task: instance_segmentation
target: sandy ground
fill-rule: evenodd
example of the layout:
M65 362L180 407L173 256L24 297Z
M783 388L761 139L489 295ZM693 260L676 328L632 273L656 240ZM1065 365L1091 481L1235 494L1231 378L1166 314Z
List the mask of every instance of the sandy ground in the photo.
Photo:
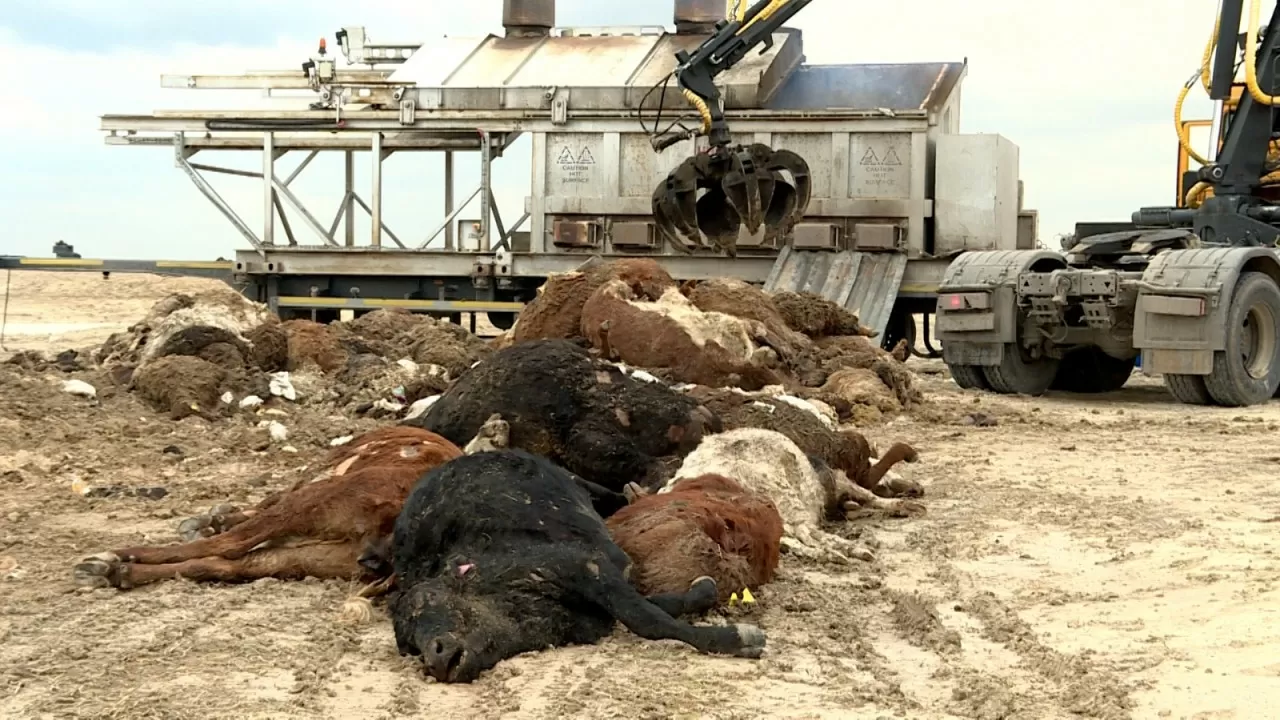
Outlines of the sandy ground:
M1136 375L1124 391L1103 397L1004 398L958 390L939 362L912 360L932 401L928 410L864 431L876 443L905 439L921 450L921 461L902 470L927 486L927 516L866 520L837 530L878 542L878 562L850 567L808 566L784 557L782 577L762 592L755 619L769 634L769 649L760 661L704 657L675 642L645 643L621 630L599 646L558 649L509 660L471 686L442 686L424 679L412 661L398 657L386 618L355 628L336 623L337 608L351 588L342 583L261 581L247 586L200 586L180 580L130 591L77 591L70 583L70 564L87 553L142 541L174 541L177 520L222 501L252 502L282 485L332 437L369 428L368 422L296 413L288 419L299 454L251 451L259 431L242 421L165 420L126 395L109 393L96 404L60 392L61 379L0 366L0 718L390 718L408 716L499 718L1019 718L1270 718L1280 716L1280 566L1276 562L1280 453L1265 444L1280 430L1280 404L1245 410L1190 408L1172 403L1157 382ZM6 337L6 346L60 349L94 342L137 319L159 295L208 283L142 277L14 273L10 323L101 324L49 337L51 330ZM161 485L170 491L161 501L126 497L85 499L70 490L75 479L95 484ZM992 428L974 425L975 413L997 420Z

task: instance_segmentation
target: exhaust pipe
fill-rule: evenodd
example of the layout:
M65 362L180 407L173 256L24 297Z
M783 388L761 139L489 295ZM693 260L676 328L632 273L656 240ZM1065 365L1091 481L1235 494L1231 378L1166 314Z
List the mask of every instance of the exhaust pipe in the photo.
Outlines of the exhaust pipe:
M677 34L712 34L715 24L726 19L726 0L675 0L674 7L674 20Z
M506 37L547 37L555 24L555 0L503 0L503 21Z

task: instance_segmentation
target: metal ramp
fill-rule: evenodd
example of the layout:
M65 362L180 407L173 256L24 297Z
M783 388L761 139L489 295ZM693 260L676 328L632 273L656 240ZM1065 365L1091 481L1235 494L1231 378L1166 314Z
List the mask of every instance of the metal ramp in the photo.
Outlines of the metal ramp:
M857 315L863 325L876 331L879 337L883 337L898 295L907 264L905 253L893 252L842 251L798 251L788 245L782 249L769 274L763 289L770 292L788 291L813 293L839 304Z

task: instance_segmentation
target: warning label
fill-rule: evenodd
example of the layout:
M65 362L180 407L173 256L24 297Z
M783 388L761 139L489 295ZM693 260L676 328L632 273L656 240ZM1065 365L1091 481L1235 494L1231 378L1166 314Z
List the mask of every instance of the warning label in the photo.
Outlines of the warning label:
M884 157L879 157L874 148L868 146L859 163L864 166L874 166L878 165L891 166L900 166L902 163L897 153L896 149L890 146L884 152Z
M586 184L591 182L590 172L596 161L593 154L588 147L584 146L577 150L566 145L561 147L557 154L556 163L562 183L577 184Z
M850 163L850 180L849 184L850 198L904 198L910 196L910 167L902 160L910 154L910 133L871 133L851 136L850 156L855 162Z

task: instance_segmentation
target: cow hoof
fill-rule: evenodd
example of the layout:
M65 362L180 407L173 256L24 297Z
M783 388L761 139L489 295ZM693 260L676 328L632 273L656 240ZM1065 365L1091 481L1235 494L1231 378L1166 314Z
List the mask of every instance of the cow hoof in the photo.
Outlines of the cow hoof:
M739 624L734 626L740 640L740 646L733 654L738 657L757 659L761 657L766 644L766 637L764 631L753 625Z
M646 489L636 482L628 482L623 490L623 494L629 504L635 503L639 498L647 496L649 493Z
M898 517L907 517L921 515L926 512L926 506L922 503L910 500L897 500L890 503L886 509L891 516Z
M872 490L877 496L887 498L919 498L925 495L924 487L916 481L896 476L887 476Z
M189 542L222 533L234 525L229 519L239 512L237 507L229 504L222 504L213 507L205 514L188 518L180 523L178 527L178 533L184 542Z
M116 554L111 552L105 552L85 558L73 568L73 579L78 586L95 588L112 587L120 588L125 585L124 581L127 574L126 566Z
M182 521L178 526L178 533L183 542L190 542L214 535L215 533L212 527L212 518L208 515L202 515L188 518Z
M850 550L849 555L855 559L864 562L873 562L877 559L874 554L870 549L863 547L856 547Z

